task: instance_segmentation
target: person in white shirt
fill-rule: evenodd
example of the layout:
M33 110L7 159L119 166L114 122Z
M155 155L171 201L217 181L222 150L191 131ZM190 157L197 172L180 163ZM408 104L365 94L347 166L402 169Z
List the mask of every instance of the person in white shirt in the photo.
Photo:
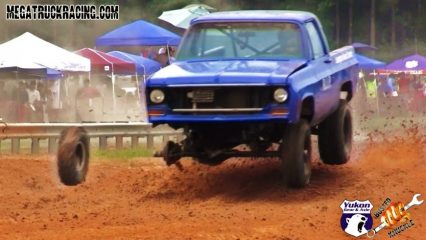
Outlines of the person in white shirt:
M170 63L174 61L175 50L173 47L169 46L165 47L161 47L159 50L157 56L153 59L160 63L162 67L168 66Z
M41 117L42 117L41 112L42 114L41 101L40 92L37 90L35 81L34 81L30 83L29 88L27 88L28 98L28 103L30 110L30 121L33 122L38 122L42 120Z

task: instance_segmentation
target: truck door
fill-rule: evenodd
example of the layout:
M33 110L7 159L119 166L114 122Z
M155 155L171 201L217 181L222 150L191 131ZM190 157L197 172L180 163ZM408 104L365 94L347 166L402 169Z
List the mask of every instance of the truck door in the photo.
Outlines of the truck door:
M319 30L319 27L316 22L313 20L306 23L306 29L309 36L311 45L312 57L312 63L315 70L316 79L315 88L316 92L315 97L315 113L314 122L321 120L328 115L330 111L332 111L338 101L339 95L339 91L333 88L332 80L331 75L332 73L330 69L331 67L332 61L328 53L328 49L322 34Z

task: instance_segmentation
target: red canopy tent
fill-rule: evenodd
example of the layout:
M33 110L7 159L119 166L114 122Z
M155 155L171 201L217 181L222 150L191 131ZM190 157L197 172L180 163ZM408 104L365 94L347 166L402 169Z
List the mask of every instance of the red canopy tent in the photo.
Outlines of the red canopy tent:
M88 48L84 48L74 52L77 54L90 59L91 63L91 73L98 73L111 74L112 86L113 108L114 114L115 112L116 106L115 75L132 75L136 74L136 67L134 63L125 61L121 59L100 51Z
M84 48L74 52L77 54L90 59L91 63L91 72L102 73L115 74L132 75L136 73L136 68L134 63L125 61L121 59L100 51L88 48Z

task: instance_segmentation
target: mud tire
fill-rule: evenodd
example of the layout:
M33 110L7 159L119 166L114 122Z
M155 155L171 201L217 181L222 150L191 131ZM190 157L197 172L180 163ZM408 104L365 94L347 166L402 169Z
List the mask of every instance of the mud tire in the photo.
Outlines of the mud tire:
M346 164L349 160L352 147L352 140L353 136L352 121L351 113L347 103L345 100L341 100L339 106L332 115L327 118L319 125L318 138L318 143L320 156L322 160L325 164L336 165Z
M58 172L60 179L62 183L68 186L72 186L77 185L85 181L86 175L88 171L89 159L89 138L87 132L84 128L80 127L71 127L62 131L60 136L57 154L57 162Z
M168 166L169 166L175 163L181 158L180 155L182 151L182 150L181 146L176 143L172 141L168 141L164 147L162 151L163 160L165 161Z
M312 166L312 155L311 136L310 127L306 121L302 119L297 124L290 124L286 127L282 143L280 149L280 154L282 162L282 171L285 182L290 188L302 188L309 184Z

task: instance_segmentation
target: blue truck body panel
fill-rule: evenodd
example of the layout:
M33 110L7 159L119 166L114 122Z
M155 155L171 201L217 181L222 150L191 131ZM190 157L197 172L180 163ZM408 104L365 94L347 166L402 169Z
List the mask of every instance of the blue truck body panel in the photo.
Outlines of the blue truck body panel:
M199 114L177 113L166 104L148 104L148 111L157 110L163 113L149 116L149 121L155 124L166 123L196 123L280 121L291 122L297 122L301 115L302 102L308 98L313 100L314 112L311 124L316 125L335 110L339 103L340 93L344 84L350 84L351 94L354 94L357 78L356 74L357 64L352 47L345 47L329 52L327 43L320 24L315 15L306 12L286 11L238 11L230 12L215 13L200 17L192 21L192 26L205 23L230 22L290 22L297 25L301 32L301 45L303 49L303 57L293 58L255 58L225 58L192 59L181 61L177 61L155 73L147 82L147 98L149 103L149 91L157 88L170 90L188 87L198 88L211 87L251 87L255 86L276 87L282 87L286 89L289 95L288 100L283 103L271 102L258 111L247 113L236 113L230 114L214 112ZM314 22L318 28L319 36L323 43L322 47L327 54L314 59L314 55L310 37L304 24L309 21ZM273 109L286 109L286 114L276 115L272 114Z
M241 59L239 60L226 60L218 61L214 60L210 61L177 62L163 69L155 74L149 82L150 87L159 87L163 86L170 87L197 86L217 85L219 84L224 86L229 85L248 85L252 84L257 85L284 85L288 76L294 71L305 64L306 60L296 60L292 61L280 60L247 60Z

